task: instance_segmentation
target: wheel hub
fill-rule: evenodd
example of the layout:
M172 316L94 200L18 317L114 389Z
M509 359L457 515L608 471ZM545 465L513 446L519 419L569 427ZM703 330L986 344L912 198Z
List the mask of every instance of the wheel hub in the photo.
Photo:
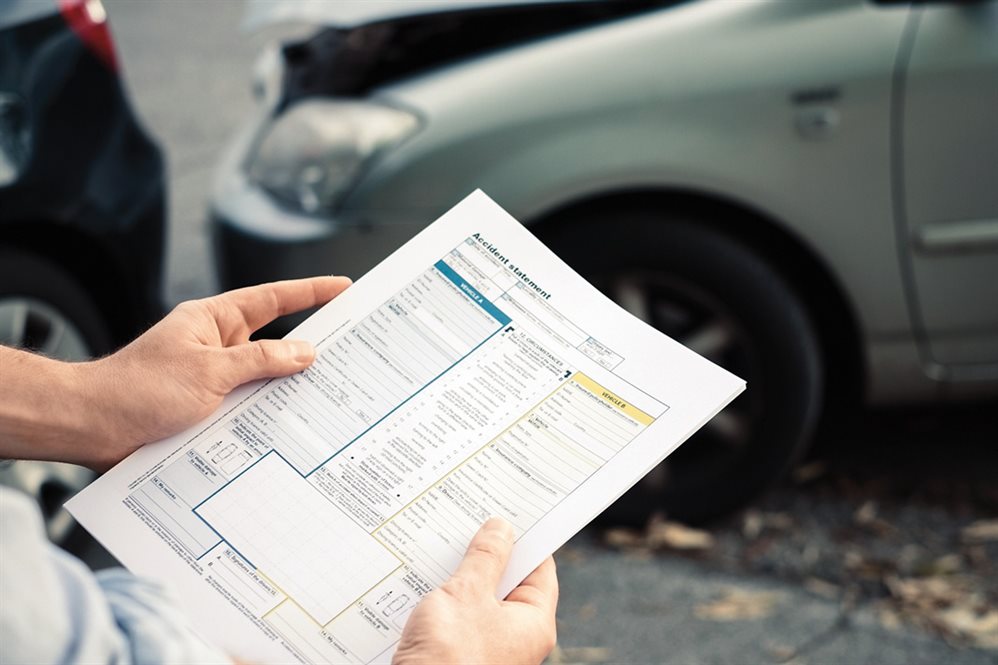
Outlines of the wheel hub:
M60 360L75 361L85 360L93 354L79 328L63 314L46 303L32 297L12 297L0 298L0 344L13 347L31 350Z

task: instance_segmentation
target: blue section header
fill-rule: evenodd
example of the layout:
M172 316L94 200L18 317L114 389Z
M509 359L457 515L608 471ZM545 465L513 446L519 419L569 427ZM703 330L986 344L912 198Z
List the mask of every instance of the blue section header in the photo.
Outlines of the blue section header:
M511 319L491 302L483 296L469 284L448 265L442 259L435 264L435 268L445 276L470 298L478 304L502 325L510 323Z

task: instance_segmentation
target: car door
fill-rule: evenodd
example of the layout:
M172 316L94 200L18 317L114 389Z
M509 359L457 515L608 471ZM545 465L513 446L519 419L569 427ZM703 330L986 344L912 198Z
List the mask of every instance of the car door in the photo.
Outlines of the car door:
M902 244L907 246L908 276L915 322L920 331L926 357L938 378L967 379L998 376L998 145L998 0L979 2L935 2L915 10L903 49L896 101L895 165L901 167L897 197Z

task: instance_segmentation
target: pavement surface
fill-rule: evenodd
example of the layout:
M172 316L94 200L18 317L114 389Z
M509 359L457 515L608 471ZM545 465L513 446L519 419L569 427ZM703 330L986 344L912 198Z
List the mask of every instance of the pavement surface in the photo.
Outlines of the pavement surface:
M752 510L711 527L693 550L650 540L647 533L589 528L558 552L562 597L559 615L560 641L550 662L789 663L998 663L998 644L998 627L985 623L997 604L998 552L994 542L969 545L959 536L972 524L998 516L996 443L998 420L986 409L943 413L930 423L907 412L869 419L830 437L798 478L770 494ZM215 292L205 220L213 170L226 144L254 109L249 80L253 62L263 43L297 30L248 35L239 31L243 2L145 1L105 0L128 87L140 116L167 152L170 178L170 227L166 300L173 303ZM955 607L963 610L971 637L938 618ZM912 580L933 590L928 599Z
M700 531L685 531L663 522L638 531L607 526L587 529L557 553L562 591L559 618L561 652L555 654L555 662L784 663L998 663L998 532L986 540L973 537L983 523L998 527L998 454L998 418L985 406L914 414L906 412L866 415L827 437L795 474L748 509Z
M870 606L847 610L838 602L772 578L725 573L708 566L674 558L638 557L601 549L584 538L578 539L558 557L562 595L559 608L560 652L556 652L554 662L701 663L853 663L962 664L998 662L993 654L970 649L956 649L934 635L903 625L887 630ZM763 607L758 616L727 619L709 611L730 598L753 599Z

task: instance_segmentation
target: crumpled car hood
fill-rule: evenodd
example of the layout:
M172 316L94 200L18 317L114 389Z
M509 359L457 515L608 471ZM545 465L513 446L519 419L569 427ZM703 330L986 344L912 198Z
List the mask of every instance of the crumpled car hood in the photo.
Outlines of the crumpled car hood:
M284 42L281 47L284 69L281 107L288 105L310 96L361 96L380 86L435 69L507 48L620 19L681 2L685 0L340 0L287 0L282 2L250 0L247 22L251 29L260 29L276 23L304 23L319 30L304 40Z
M550 0L283 0L276 2L272 0L248 0L243 26L247 30L254 31L272 25L284 23L305 23L340 28L348 28L402 17L443 12L550 3ZM559 2L590 2L594 0L559 0Z

